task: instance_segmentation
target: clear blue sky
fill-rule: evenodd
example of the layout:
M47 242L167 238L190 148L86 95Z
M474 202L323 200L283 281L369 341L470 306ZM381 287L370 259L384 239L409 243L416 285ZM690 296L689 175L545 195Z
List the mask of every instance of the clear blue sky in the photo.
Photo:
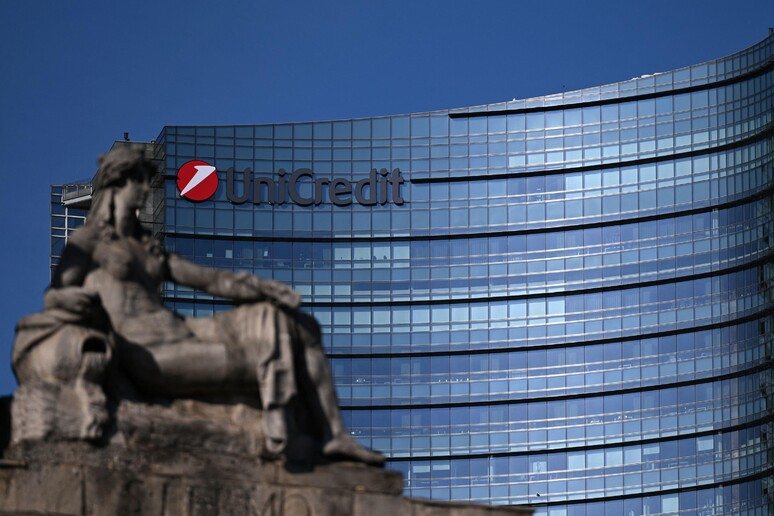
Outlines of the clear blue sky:
M131 2L0 0L0 148L2 159L0 280L0 395L16 389L9 363L15 320L38 309L48 280L49 185L92 176L96 157L127 131L134 140L152 140L164 125L260 123L362 117L476 105L593 86L706 61L738 51L764 38L774 22L774 3L770 0L698 0L633 2L500 0L280 1L135 1Z

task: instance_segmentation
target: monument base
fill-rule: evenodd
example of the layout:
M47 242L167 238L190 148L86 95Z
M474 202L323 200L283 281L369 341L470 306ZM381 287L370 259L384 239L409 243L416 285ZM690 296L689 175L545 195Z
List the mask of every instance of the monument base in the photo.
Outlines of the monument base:
M37 443L11 445L0 462L0 513L29 514L115 515L130 514L155 515L176 515L357 516L497 516L532 515L532 509L480 506L468 504L434 502L402 497L402 475L398 473L357 463L342 462L306 467L296 467L278 462L263 462L259 458L181 449L155 448L134 449L117 445L99 447L81 442Z

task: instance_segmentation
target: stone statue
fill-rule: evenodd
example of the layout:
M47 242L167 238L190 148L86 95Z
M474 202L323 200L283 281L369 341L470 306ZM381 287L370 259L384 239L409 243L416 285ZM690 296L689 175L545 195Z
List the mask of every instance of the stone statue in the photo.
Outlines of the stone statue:
M346 430L340 416L332 378L322 349L319 325L313 318L298 310L301 297L287 285L244 273L201 267L165 250L140 223L137 214L145 202L157 167L138 150L121 145L100 158L92 205L85 224L71 235L44 301L45 311L25 318L18 324L13 365L21 386L14 400L14 440L39 438L53 435L68 439L100 439L108 426L110 407L102 388L115 375L127 378L141 401L237 395L260 398L263 456L278 457L284 453L299 425L292 412L302 410L322 457L347 459L381 466L384 456L361 446ZM236 302L237 308L206 318L185 318L163 306L159 293L162 281L170 281ZM120 405L121 389L106 389L108 398Z

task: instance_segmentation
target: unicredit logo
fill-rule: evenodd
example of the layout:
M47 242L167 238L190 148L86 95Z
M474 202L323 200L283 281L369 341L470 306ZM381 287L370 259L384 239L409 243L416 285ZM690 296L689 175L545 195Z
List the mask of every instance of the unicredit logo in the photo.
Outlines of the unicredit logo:
M244 171L239 180L232 167L226 171L226 181L225 190L227 199L234 204L249 202L259 205L265 202L272 205L281 205L292 203L301 206L310 206L328 203L338 206L348 206L354 204L365 206L385 205L391 203L399 206L405 203L401 193L401 186L406 182L398 168L391 172L386 169L372 169L366 177L357 181L343 178L316 177L311 169L301 168L289 173L281 168L275 177L255 176L249 169ZM237 182L242 183L241 188L237 188Z
M218 179L216 167L210 165L204 161L196 160L192 160L182 165L178 171L177 176L177 185L181 197L194 201L203 201L212 197L216 192L218 185Z

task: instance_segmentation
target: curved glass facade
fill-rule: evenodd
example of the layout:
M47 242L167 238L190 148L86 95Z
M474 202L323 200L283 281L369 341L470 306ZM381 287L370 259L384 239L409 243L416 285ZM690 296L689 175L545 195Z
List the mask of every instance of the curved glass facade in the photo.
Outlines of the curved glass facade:
M345 417L353 433L366 445L385 452L391 468L403 471L407 495L498 504L535 504L539 515L764 514L768 509L772 470L772 261L774 169L774 35L733 56L692 67L568 93L463 109L364 119L252 126L165 127L156 141L155 153L165 164L164 236L169 249L205 265L248 271L292 284L305 297L306 307L321 322ZM177 168L194 158L217 166L220 184L213 199L196 204L180 197L176 184ZM398 169L405 182L373 203L334 204L331 190L373 180ZM169 283L162 294L183 315L206 315L230 307L226 302ZM282 173L310 169L298 184L298 198L321 199L321 203L266 202ZM368 192L374 199L388 183L371 183Z

